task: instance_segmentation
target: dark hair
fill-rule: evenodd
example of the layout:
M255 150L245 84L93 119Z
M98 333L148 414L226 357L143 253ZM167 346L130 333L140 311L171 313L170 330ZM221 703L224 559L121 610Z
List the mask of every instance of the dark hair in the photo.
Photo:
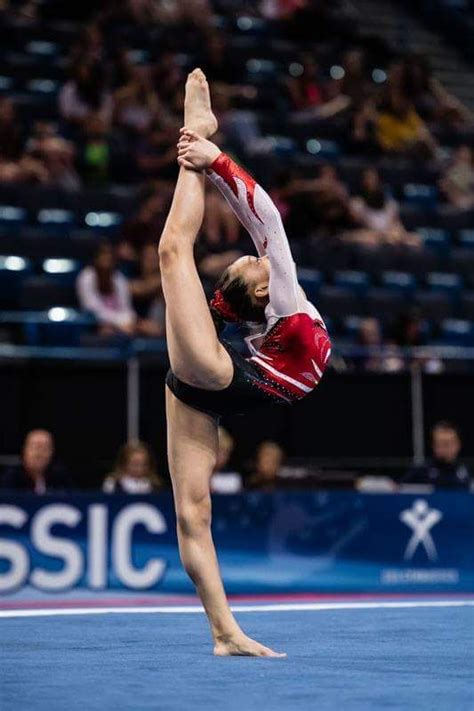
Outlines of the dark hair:
M438 430L446 430L454 432L460 439L460 433L459 429L455 424L450 421L446 420L441 420L434 425L432 429L432 433Z
M111 243L107 241L104 241L99 243L93 255L92 266L96 274L97 282L97 286L100 294L105 295L109 295L113 293L114 289L113 277L114 269L106 270L98 266L97 261L103 251L113 251L113 247Z
M248 286L241 276L231 277L230 268L227 268L221 276L216 285L216 291L220 290L226 302L241 322L250 322L261 323L265 322L265 307L254 303L249 292ZM224 327L226 320L218 309L211 307L211 313L215 324L218 331Z

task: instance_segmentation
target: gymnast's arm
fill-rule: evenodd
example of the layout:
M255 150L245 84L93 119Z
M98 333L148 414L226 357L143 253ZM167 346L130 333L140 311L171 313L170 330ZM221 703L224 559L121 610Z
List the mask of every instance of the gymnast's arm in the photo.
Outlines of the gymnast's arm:
M224 196L242 224L249 233L260 256L267 255L270 262L269 300L272 311L279 316L289 316L305 308L306 298L298 283L296 269L282 221L278 210L268 194L249 174L225 154L221 153L208 169L208 176Z

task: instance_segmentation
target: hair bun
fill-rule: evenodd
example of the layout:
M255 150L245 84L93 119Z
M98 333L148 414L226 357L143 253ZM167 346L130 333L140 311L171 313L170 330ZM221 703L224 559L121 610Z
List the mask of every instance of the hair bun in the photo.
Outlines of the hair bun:
M217 289L214 293L213 297L210 302L211 309L215 311L222 319L228 322L234 323L240 321L239 317L230 305L226 300L221 290Z

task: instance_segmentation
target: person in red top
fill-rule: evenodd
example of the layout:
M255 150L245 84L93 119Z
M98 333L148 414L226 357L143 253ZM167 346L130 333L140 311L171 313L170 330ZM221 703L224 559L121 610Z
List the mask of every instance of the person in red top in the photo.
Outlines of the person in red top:
M181 560L196 587L208 617L217 655L282 656L246 636L237 623L227 603L211 534L210 481L217 457L219 417L226 414L247 412L260 406L291 403L311 393L320 380L330 357L330 341L323 319L299 286L295 266L279 213L266 192L241 168L207 139L217 131L217 123L211 109L208 83L202 71L197 69L188 76L185 95L185 124L178 147L179 175L171 207L159 244L161 279L166 305L167 341L170 364L166 392L169 466L173 484ZM222 276L209 306L196 267L193 248L204 217L205 171L223 194L254 241L259 256L244 256L234 262ZM213 317L225 321L239 321L249 326L248 357L243 357L220 338Z

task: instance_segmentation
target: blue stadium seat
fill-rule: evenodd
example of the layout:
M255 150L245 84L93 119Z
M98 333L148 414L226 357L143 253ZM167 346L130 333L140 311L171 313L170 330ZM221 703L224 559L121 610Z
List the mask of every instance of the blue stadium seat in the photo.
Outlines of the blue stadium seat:
M28 217L27 211L23 208L9 205L0 205L0 226L5 226L13 230L16 230L27 223Z
M22 314L23 329L26 345L55 346L80 346L83 335L91 330L96 323L93 317L71 308L53 306L45 312Z
M341 270L335 272L333 276L334 285L345 287L349 287L360 295L365 295L370 283L369 277L367 273L361 271L351 270Z
M24 257L13 255L0 256L0 308L7 309L16 307L20 294L23 281L32 271L32 264L30 260Z
M37 223L51 231L55 231L62 232L69 229L75 225L75 218L74 213L70 210L55 208L43 208L38 211L37 216Z
M53 277L39 276L33 276L24 280L22 285L20 297L20 304L21 308L29 310L48 309L54 306L68 307L72 307L76 306L77 302L74 286L59 284Z
M441 272L432 272L427 275L426 280L427 285L434 291L441 291L453 296L458 296L462 288L463 284L462 278L458 274Z
M122 222L123 220L122 215L116 212L102 211L90 211L85 215L84 220L85 225L91 229L106 233L116 231Z
M474 290L472 291L466 291L462 294L461 299L461 312L464 317L474 322Z
M407 272L397 271L387 271L382 273L381 278L381 282L383 287L390 289L406 294L411 294L415 289L417 284L415 276Z
M420 183L407 183L402 190L402 194L405 201L410 204L414 204L431 208L435 206L437 199L438 192L436 186Z
M367 313L382 320L393 320L407 308L407 300L404 294L391 288L381 287L373 287L367 291L366 301Z
M445 319L441 325L441 338L443 342L449 345L469 347L474 344L474 325L472 321L459 319Z
M474 248L474 229L464 229L459 231L458 236L459 244L463 247L470 248Z
M78 274L82 267L81 263L76 260L64 258L53 257L43 260L42 267L42 271L45 275L49 275L54 278L55 282L62 285L72 285L74 284Z
M318 302L317 306L325 320L326 316L332 319L342 319L349 314L363 314L364 310L363 305L357 294L351 288L328 285L323 285L320 289Z
M441 249L444 249L448 247L450 239L449 232L445 229L430 227L421 227L416 230L423 239L425 246Z
M442 290L431 290L418 290L415 294L415 302L419 307L424 318L437 322L450 317L453 312L453 307L451 295Z
M360 328L362 322L364 317L351 315L344 318L343 323L343 334L349 336L353 341L357 338Z
M306 151L312 155L316 155L321 158L333 159L338 157L341 152L339 144L336 141L319 138L309 138L306 142Z
M252 83L265 83L276 79L278 74L278 68L276 63L268 59L252 58L247 60L245 66L247 79Z
M310 301L316 301L318 297L320 287L323 282L323 280L321 272L315 269L307 268L298 268L298 280Z
M58 92L61 87L61 83L47 78L36 78L29 80L26 84L26 89L34 95L41 95L46 97L55 96Z

